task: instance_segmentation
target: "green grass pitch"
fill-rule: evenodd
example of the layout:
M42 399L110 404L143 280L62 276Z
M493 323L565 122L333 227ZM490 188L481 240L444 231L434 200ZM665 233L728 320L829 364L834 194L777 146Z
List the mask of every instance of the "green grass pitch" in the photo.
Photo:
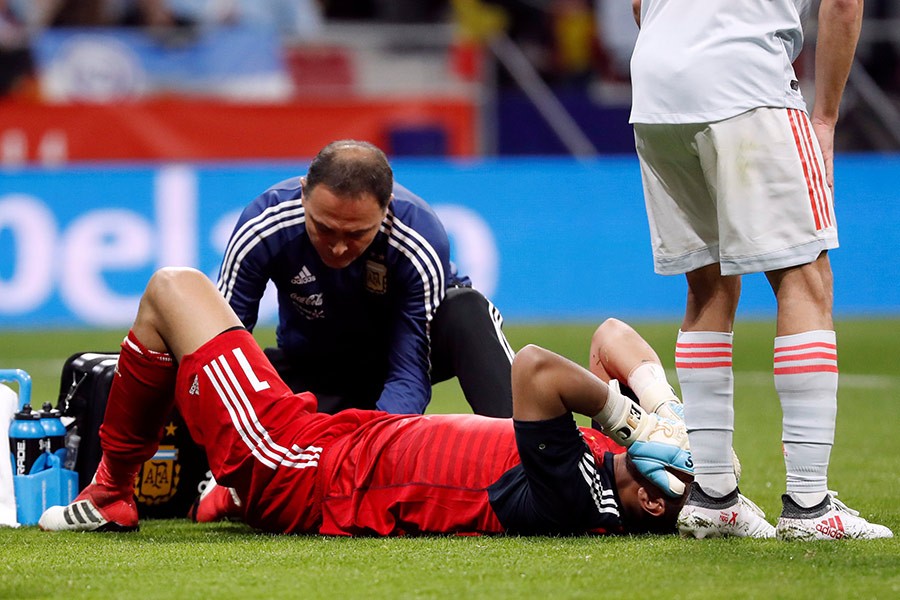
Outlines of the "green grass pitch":
M48 534L31 527L16 529L0 528L0 598L320 598L482 598L900 598L900 541L801 544L764 540L683 540L673 537L584 538L431 537L391 539L264 535L234 523L197 525L178 519L143 522L137 534ZM841 372L838 423L829 479L831 485L852 508L900 533L900 442L898 413L900 393L900 320L844 320L837 323ZM742 491L762 506L772 522L778 516L785 477L780 445L780 410L771 379L773 325L764 321L739 324L735 337L736 417L735 447L743 462ZM76 351L116 349L124 331L0 332L0 368L23 368L33 376L35 402L56 401L62 360ZM514 349L535 342L585 364L592 325L515 325L506 328ZM635 323L671 370L676 323ZM429 412L468 411L457 385L452 382L438 385ZM271 331L259 335L261 343L271 343Z

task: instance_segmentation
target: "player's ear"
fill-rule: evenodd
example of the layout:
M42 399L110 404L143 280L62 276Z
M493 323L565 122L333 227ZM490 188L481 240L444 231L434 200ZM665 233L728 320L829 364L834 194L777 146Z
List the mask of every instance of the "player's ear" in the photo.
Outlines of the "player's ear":
M644 486L640 486L637 491L637 497L642 510L654 517L661 517L665 512L666 507L664 498L659 494L651 494Z

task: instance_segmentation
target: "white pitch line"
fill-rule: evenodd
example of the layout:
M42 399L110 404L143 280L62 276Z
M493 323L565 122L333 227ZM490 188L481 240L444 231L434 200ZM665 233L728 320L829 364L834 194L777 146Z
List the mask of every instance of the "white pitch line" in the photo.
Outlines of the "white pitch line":
M861 389L887 389L900 387L900 376L839 373L839 387ZM752 385L774 387L773 373L769 372L751 371L734 371L735 383L742 384L748 383ZM667 376L670 381L677 381L675 370L667 370Z

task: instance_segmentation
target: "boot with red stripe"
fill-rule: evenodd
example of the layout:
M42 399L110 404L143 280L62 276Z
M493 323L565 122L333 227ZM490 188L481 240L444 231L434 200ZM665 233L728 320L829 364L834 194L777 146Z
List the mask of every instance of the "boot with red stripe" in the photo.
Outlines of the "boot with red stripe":
M892 538L894 534L887 527L869 522L859 516L859 512L849 508L836 498L837 492L829 491L821 503L811 508L800 507L788 494L782 495L783 511L776 525L776 534L779 539L804 541L823 540Z
M214 478L210 477L202 491L189 510L188 517L193 521L201 523L228 520L242 520L242 503L234 489L218 485Z

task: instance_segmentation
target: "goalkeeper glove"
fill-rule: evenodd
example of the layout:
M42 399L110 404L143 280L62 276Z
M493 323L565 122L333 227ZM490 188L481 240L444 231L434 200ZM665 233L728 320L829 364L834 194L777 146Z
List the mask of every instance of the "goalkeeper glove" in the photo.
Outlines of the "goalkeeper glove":
M628 449L628 453L638 470L649 480L669 496L678 497L685 492L685 484L672 473L669 469L692 475L693 465L688 447L688 440L683 421L674 421L645 411L621 393L618 381L610 380L606 405L594 418L611 438Z
M680 426L680 431L684 432L683 421L664 418L655 414L648 413L621 392L619 382L615 379L608 381L608 394L606 403L602 410L593 418L601 427L606 434L622 446L628 447L635 441L639 439L645 440L650 436L650 432L659 426L660 421L666 421ZM687 437L685 432L683 438L678 440L677 444L687 450Z
M660 380L656 380L648 384L643 385L639 394L636 389L635 391L641 406L646 412L655 413L663 417L673 420L684 420L684 409L674 390L666 381Z
M627 451L638 471L668 496L677 498L683 495L686 489L685 483L672 472L675 471L692 476L694 472L692 458L687 445L687 434L682 423L675 422L652 415L647 415L657 420L656 426L646 429L646 434L632 443Z
M684 422L684 405L678 398L674 390L668 383L661 381L656 381L644 387L639 397L642 408L659 416L677 422ZM741 472L741 464L736 454L732 449L732 462L736 480L740 482Z

